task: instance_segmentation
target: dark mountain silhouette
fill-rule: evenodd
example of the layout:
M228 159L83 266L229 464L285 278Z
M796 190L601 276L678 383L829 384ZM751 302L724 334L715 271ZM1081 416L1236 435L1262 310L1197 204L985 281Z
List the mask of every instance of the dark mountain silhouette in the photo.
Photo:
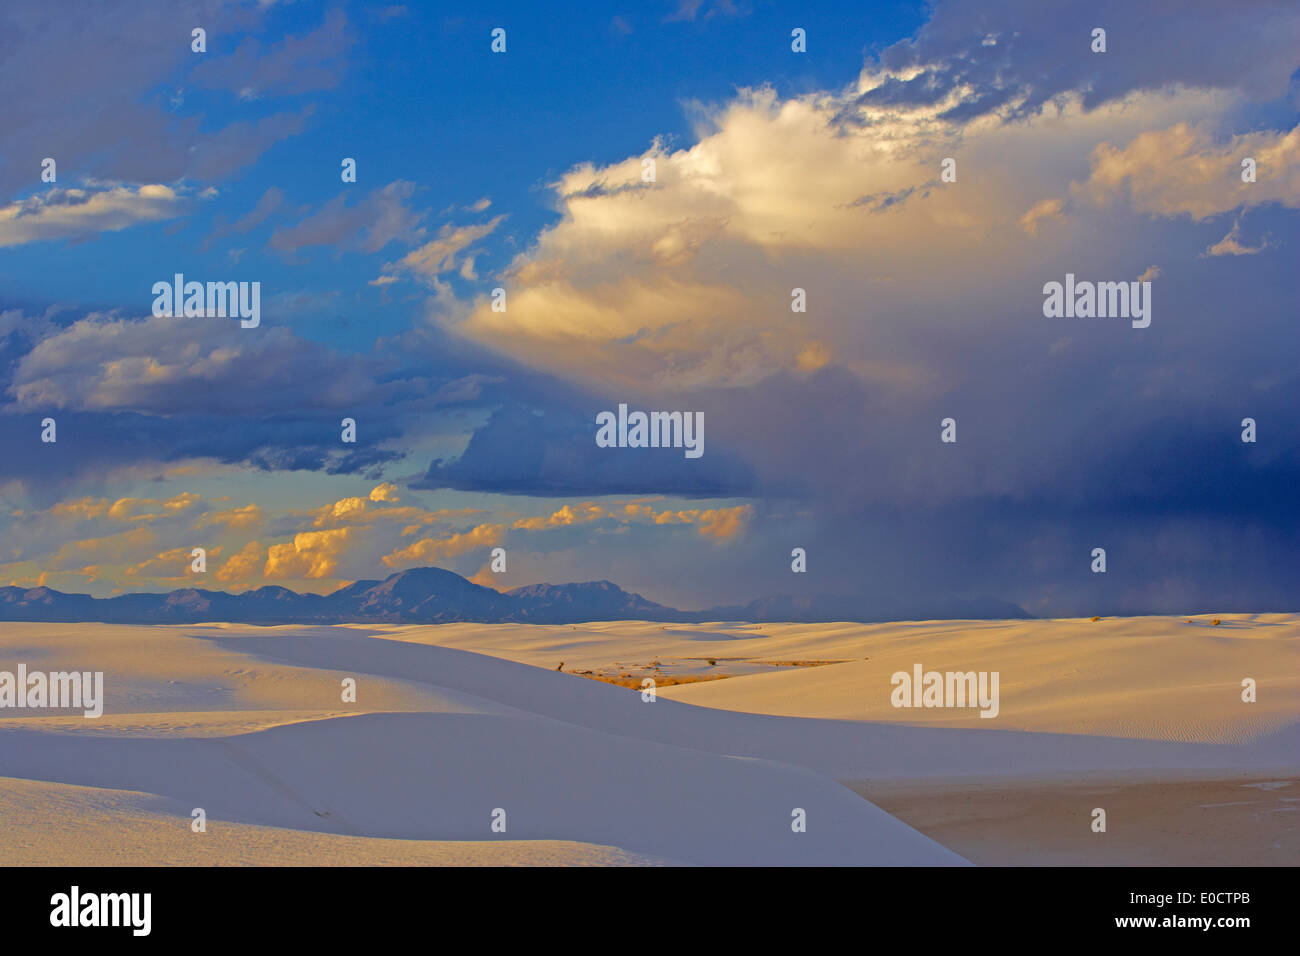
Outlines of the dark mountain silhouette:
M688 612L683 612L649 601L638 594L627 592L607 580L597 582L575 583L562 585L538 584L511 589L507 594L520 602L521 608L515 619L535 623L569 623L582 620L647 620L666 621L699 620Z
M1019 606L989 598L884 604L843 596L770 596L739 606L684 612L648 600L607 581L561 584L536 584L501 592L476 584L455 573L434 566L397 572L381 581L358 581L328 595L300 594L282 587L269 586L237 594L194 588L179 589L165 594L135 593L100 600L84 594L66 594L46 587L26 588L11 586L0 588L0 622L192 623L218 621L255 624L321 623L376 623L519 622L555 624L611 620L642 620L672 622L739 620L756 622L885 621L889 620L1029 618Z
M507 596L495 590L475 584L455 573L434 566L399 572L367 588L345 596L339 603L338 612L360 621L411 622L441 623L455 621L494 622L508 620L519 609ZM335 592L328 599L334 601L341 592Z

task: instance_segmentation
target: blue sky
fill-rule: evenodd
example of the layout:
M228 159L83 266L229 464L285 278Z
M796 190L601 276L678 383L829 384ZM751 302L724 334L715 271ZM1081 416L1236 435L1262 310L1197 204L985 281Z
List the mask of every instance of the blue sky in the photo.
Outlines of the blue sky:
M681 3L548 9L529 4L202 3L79 4L56 23L39 3L11 2L0 15L0 82L14 105L0 128L0 433L0 582L103 594L194 585L235 590L269 583L319 591L432 563L494 586L604 578L683 608L742 602L769 593L833 593L924 602L991 594L1040 614L1292 609L1300 530L1294 258L1300 190L1299 15L1292 4L1190 2L1173 14L1122 3L849 4ZM595 414L618 405L704 413L707 453L596 448ZM152 284L180 272L190 279L260 282L263 324L151 316ZM1042 286L1069 273L1094 281L1151 282L1153 323L1044 317ZM199 545L211 553L209 571L195 576L186 556ZM511 554L507 575L487 571L490 548ZM791 548L808 550L809 573L791 574ZM1112 557L1106 576L1089 572L1092 548ZM358 443L340 443L341 418L358 421ZM956 417L958 442L940 443L939 422ZM38 441L45 416L58 420L58 443ZM1258 420L1258 441L1240 441L1242 418ZM806 290L808 312L790 312L791 289ZM357 160L357 182L340 182L342 158ZM506 29L506 53L490 52L492 28ZM57 182L41 181L42 158L57 159ZM206 52L189 49L194 26L207 29ZM807 31L807 53L790 50L795 26ZM1257 181L1240 178L1245 156L1257 159ZM490 308L496 287L509 293L506 313Z
M925 18L922 4L879 4L865 18L856 4L802 11L798 5L760 4L733 13L702 6L691 19L667 5L622 10L603 3L575 4L562 16L535 4L501 4L482 14L454 4L364 5L295 3L269 6L253 31L210 35L209 57L229 56L243 42L271 48L286 38L322 37L315 46L338 55L319 58L331 66L301 93L285 81L254 92L256 99L189 85L200 56L190 56L143 93L178 118L195 118L208 131L311 108L302 132L275 143L237 177L221 182L219 202L202 203L177 232L173 221L133 228L107 242L68 244L54 262L45 246L11 249L5 263L16 301L42 305L52 298L84 307L119 307L139 299L139 286L153 282L157 249L167 249L168 268L195 273L229 266L228 252L270 235L270 226L206 244L215 220L253 209L268 188L283 189L285 207L316 208L341 194L336 157L353 156L360 166L356 194L399 180L415 184L414 206L435 213L489 197L510 216L484 262L499 267L556 216L544 186L578 162L607 163L645 149L656 136L685 145L693 136L686 104L724 101L740 87L767 84L792 94L839 84L859 68L865 54L917 28ZM391 334L409 326L416 305L365 288L383 254L340 254L333 248L310 247L291 257L249 254L235 271L254 271L267 287L321 294L347 289L351 311L361 307L369 317L364 328L342 329L336 323L291 316L299 333L345 348L368 350L375 334ZM796 22L813 33L815 57L790 53L787 24ZM507 26L507 56L488 55L491 29ZM39 181L14 195L37 193ZM183 103L170 102L183 89Z

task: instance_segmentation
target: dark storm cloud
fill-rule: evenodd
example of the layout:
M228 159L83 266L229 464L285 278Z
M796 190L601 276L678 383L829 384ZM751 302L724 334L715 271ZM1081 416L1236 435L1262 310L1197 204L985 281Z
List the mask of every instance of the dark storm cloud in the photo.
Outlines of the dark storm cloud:
M596 444L595 408L588 419L575 412L554 408L539 410L512 403L495 411L487 424L474 433L464 453L453 462L434 461L423 478L412 487L454 489L552 497L652 492L690 497L718 497L745 494L754 489L751 468L724 451L709 446L706 415L705 454L696 460L686 459L680 449L599 448Z
M208 459L221 464L247 464L262 470L308 470L371 476L375 465L402 457L397 452L375 447L398 436L400 430L383 415L361 416L358 432L361 440L357 446L341 444L339 419L334 415L234 418L193 413L159 417L129 412L61 412L0 415L0 441L14 453L0 457L0 482L18 480L38 499L57 495L79 481L99 481L116 469L135 466L141 469L193 459ZM57 424L57 443L41 443L42 419L52 416Z
M499 399L500 375L465 376L460 361L416 360L396 349L349 355L275 327L244 330L234 320L156 318L126 321L98 315L75 321L64 315L51 320L0 310L0 442L14 453L0 457L0 483L14 479L34 496L48 498L81 481L99 482L119 468L143 469L193 459L245 465L266 471L306 470L377 477L383 465L403 458L399 442L413 427L425 427L440 409ZM49 444L40 442L41 420L54 417L59 441ZM357 421L357 445L341 443L342 419Z

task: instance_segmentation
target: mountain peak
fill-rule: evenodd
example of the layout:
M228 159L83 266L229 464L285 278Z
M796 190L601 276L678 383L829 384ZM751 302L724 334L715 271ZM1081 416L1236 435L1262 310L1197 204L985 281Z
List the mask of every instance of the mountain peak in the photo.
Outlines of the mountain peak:
M418 567L394 572L382 580L359 580L327 595L301 594L280 586L268 586L235 594L189 587L162 594L134 593L103 599L59 592L44 586L28 589L12 586L0 589L0 621L34 621L132 623L194 623L206 621L264 624L317 623L441 623L454 622L563 624L607 620L644 620L668 622L695 622L711 620L787 621L869 621L949 617L976 618L1021 618L1030 616L1014 605L988 598L907 606L896 604L886 607L853 597L775 595L746 605L686 613L657 603L606 580L560 584L540 583L512 588L503 593L477 584L452 571L436 567ZM943 608L947 613L933 614L933 608Z

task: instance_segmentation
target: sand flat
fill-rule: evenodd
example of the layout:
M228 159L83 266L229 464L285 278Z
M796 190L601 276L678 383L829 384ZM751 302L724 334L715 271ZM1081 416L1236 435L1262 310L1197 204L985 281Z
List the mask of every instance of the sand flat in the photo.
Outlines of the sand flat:
M959 781L855 781L848 785L892 814L981 865L1126 866L1295 866L1300 860L1300 775L1282 777L1240 771L1209 774L1202 772L1082 775L1070 780L1047 778L981 778ZM1092 831L1093 809L1106 810L1106 832Z

